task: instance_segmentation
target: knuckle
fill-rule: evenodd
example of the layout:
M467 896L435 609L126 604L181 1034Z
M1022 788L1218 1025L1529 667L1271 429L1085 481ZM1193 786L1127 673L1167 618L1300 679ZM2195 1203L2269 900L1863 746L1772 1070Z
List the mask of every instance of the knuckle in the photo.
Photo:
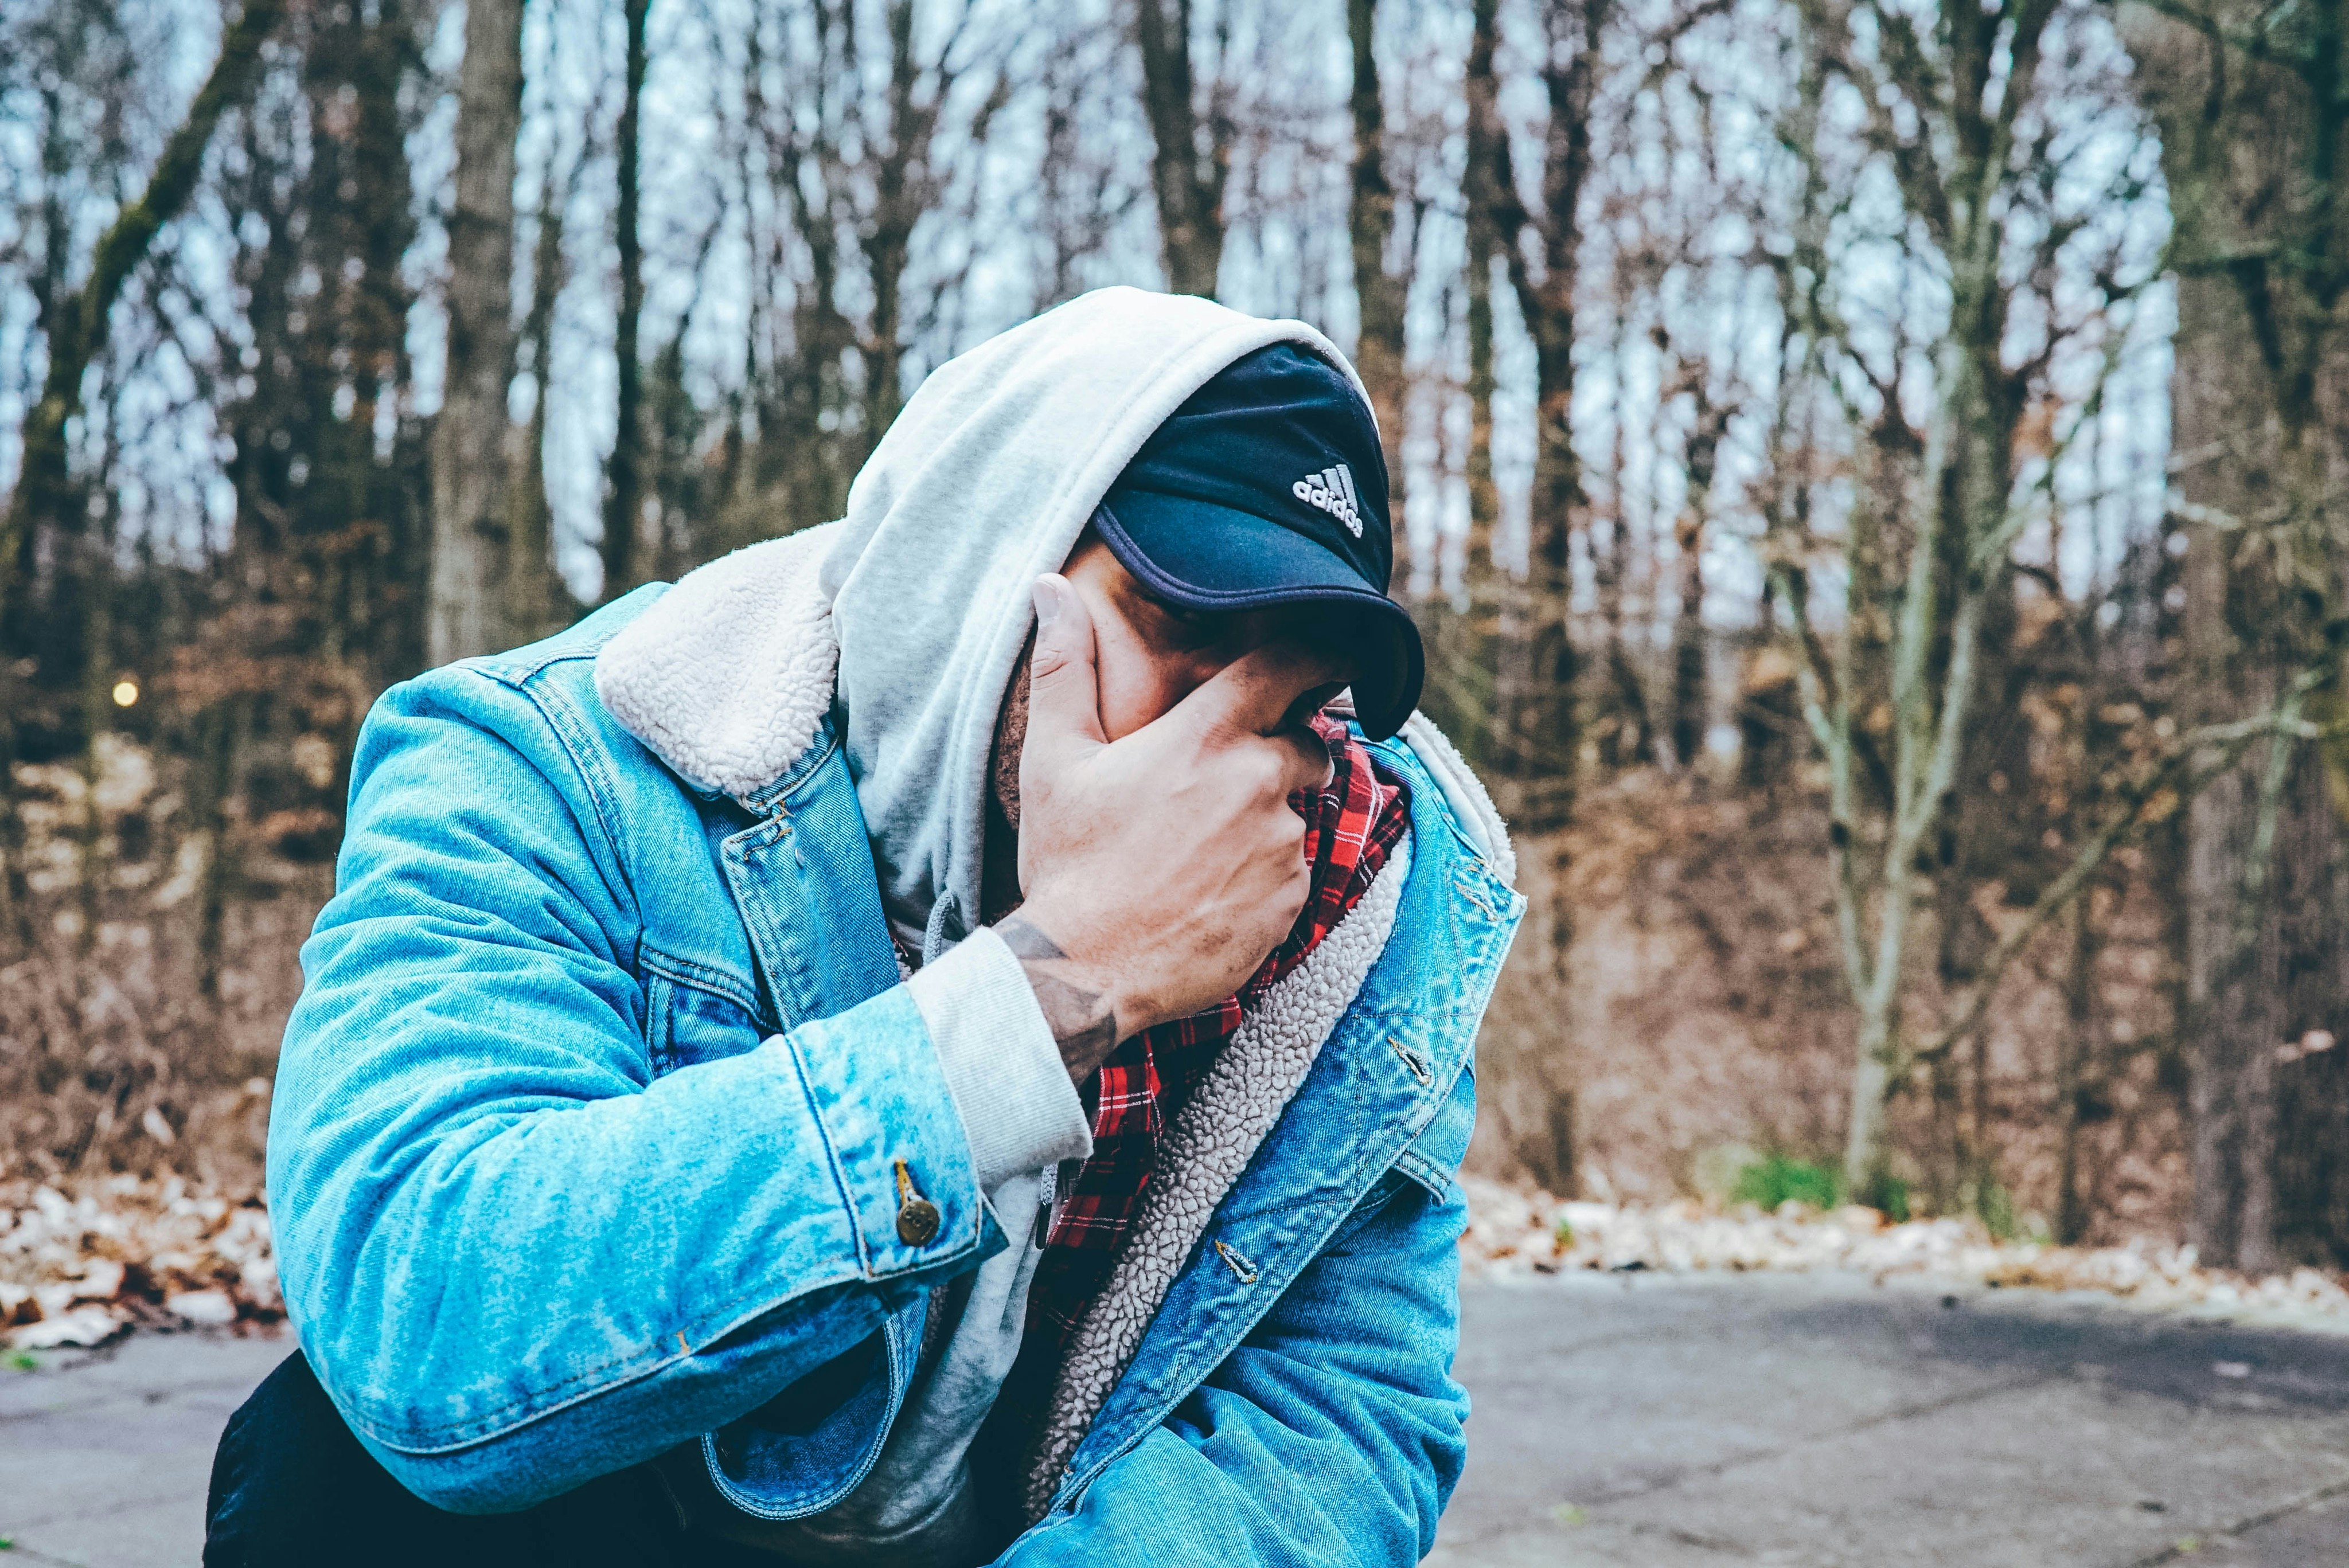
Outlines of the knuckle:
M1282 771L1277 758L1261 747L1251 746L1239 748L1235 755L1235 766L1241 779L1252 795L1261 795L1280 785Z

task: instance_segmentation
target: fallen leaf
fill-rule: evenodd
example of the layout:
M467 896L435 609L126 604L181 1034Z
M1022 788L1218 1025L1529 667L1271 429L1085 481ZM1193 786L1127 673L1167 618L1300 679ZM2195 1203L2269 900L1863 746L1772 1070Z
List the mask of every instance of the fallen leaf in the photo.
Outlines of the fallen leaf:
M73 1300L110 1301L120 1293L125 1274L125 1265L120 1262L109 1259L90 1259L82 1265L80 1280L73 1284Z
M163 1300L166 1309L190 1323L211 1326L225 1325L233 1321L237 1314L235 1304L225 1291L214 1289L171 1294Z
M129 1327L102 1306L88 1305L13 1330L8 1337L11 1347L17 1350L48 1349L69 1346L96 1347Z

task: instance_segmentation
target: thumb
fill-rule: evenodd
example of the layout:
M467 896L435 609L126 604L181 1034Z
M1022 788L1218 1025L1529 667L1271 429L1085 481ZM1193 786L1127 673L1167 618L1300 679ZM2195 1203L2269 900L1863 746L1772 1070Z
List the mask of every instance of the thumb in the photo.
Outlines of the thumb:
M1085 749L1107 744L1101 718L1094 630L1085 605L1064 577L1053 573L1038 578L1032 591L1038 624L1031 655L1026 757Z

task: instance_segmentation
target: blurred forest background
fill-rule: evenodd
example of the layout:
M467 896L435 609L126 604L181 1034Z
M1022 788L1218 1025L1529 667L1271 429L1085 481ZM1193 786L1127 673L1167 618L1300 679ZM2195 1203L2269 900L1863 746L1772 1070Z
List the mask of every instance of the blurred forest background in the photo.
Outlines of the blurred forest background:
M1377 404L1433 664L1427 706L1489 778L1518 832L1533 912L1482 1047L1479 1167L1597 1198L1845 1196L2065 1241L2189 1236L2211 1264L2349 1265L2349 718L2342 686L2347 549L2349 0L17 0L0 24L0 1181L165 1171L249 1192L297 945L330 885L353 736L375 694L429 664L537 637L625 589L838 513L856 467L928 367L1031 312L1112 281L1195 292L1318 323L1352 350Z

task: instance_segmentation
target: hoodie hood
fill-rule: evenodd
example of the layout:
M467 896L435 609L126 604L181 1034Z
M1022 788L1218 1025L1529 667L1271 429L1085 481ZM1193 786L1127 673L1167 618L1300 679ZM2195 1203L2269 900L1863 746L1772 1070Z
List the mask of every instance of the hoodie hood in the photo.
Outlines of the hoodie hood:
M1206 300L1118 287L1094 291L1011 329L939 367L923 382L854 480L844 521L833 527L819 574L838 647L836 717L880 869L885 909L900 931L918 931L927 962L977 926L989 750L1002 698L1032 624L1031 583L1063 562L1103 495L1150 435L1204 384L1239 357L1277 342L1294 342L1328 359L1361 390L1351 366L1326 337L1300 321L1257 319Z

